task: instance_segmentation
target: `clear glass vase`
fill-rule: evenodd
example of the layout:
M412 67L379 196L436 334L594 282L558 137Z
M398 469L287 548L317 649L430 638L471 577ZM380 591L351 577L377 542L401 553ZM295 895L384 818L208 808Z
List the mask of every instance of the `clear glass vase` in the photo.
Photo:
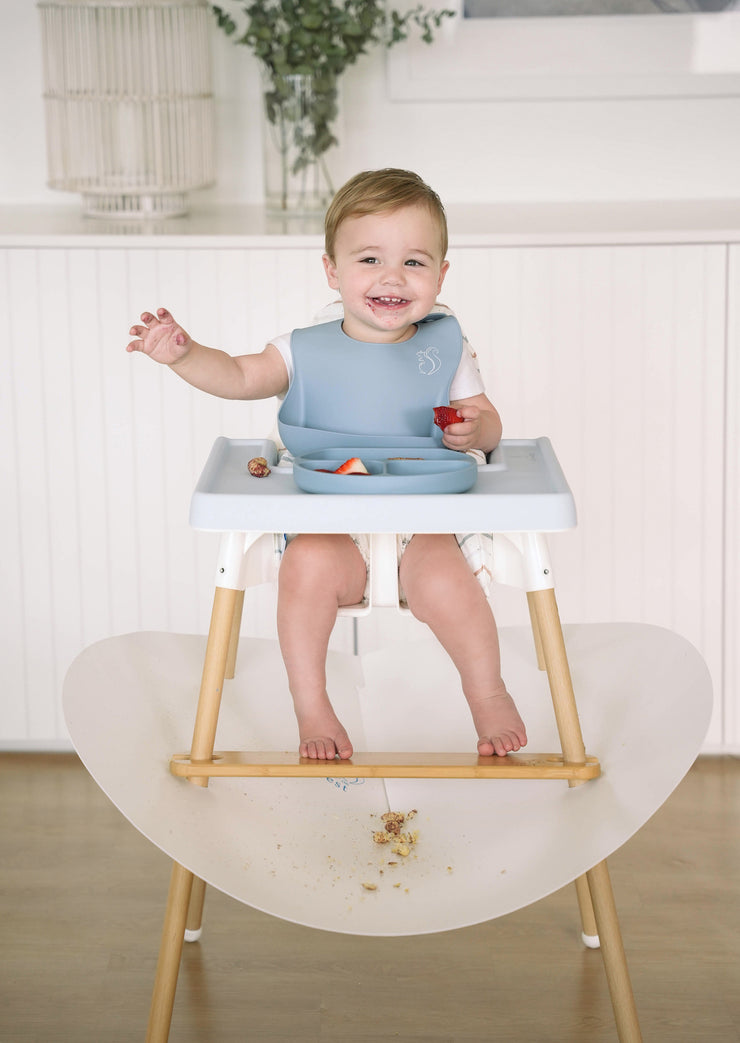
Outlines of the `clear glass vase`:
M275 214L302 215L323 214L334 192L327 166L327 157L337 144L333 131L338 114L336 81L301 74L278 76L266 73L263 79L264 119L264 163L265 199L268 212Z

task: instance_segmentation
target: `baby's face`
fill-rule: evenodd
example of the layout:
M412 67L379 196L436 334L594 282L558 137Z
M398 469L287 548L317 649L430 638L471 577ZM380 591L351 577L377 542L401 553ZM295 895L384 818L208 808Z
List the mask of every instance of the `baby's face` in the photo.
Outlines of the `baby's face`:
M413 335L416 323L429 313L436 300L449 264L442 258L439 227L427 208L420 205L402 208L386 213L347 218L341 223L336 234L334 259L324 256L324 265L330 287L339 291L344 305L344 333L355 339L372 342L401 342Z

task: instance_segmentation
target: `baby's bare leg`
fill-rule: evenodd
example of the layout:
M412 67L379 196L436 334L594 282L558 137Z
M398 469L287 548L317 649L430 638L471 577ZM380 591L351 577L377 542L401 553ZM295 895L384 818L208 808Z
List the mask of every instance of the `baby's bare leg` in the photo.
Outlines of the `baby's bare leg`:
M299 728L301 756L318 759L349 758L354 750L348 736L333 710L326 689L326 659L329 641L339 606L357 604L362 600L366 581L366 566L351 537L339 534L302 534L295 537L286 548L279 572L277 621L279 639Z
M417 535L413 537L401 560L401 579L409 607L416 617L428 624L457 667L479 737L478 750L481 755L504 755L518 750L527 743L525 727L501 677L498 635L495 621L486 597L466 561L453 535Z

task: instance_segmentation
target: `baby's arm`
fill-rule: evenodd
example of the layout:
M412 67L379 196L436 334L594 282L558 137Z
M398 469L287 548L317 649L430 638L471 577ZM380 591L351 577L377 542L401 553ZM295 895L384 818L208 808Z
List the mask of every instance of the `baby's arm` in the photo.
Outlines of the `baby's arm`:
M459 411L463 419L458 423L448 425L443 431L443 444L449 448L460 451L471 449L481 449L487 454L497 447L502 435L502 424L498 412L485 394L482 393L469 398L452 401L451 406Z
M129 343L126 350L143 352L159 363L167 365L187 382L203 391L226 399L255 399L271 397L288 390L288 374L284 360L276 347L270 343L260 354L231 356L220 350L207 347L193 340L168 311L159 308L156 316L146 312L141 315L142 325L134 325L129 332L138 339Z

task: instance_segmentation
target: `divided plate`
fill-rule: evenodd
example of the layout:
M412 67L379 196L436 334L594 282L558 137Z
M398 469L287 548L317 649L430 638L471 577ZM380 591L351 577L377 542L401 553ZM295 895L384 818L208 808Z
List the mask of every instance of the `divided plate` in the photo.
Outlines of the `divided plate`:
M414 449L389 447L365 449L345 448L317 449L307 455L296 457L293 462L293 475L296 485L305 492L362 495L385 494L425 494L466 492L475 484L477 476L477 462L472 456L441 448ZM332 474L344 461L359 456L369 474Z

